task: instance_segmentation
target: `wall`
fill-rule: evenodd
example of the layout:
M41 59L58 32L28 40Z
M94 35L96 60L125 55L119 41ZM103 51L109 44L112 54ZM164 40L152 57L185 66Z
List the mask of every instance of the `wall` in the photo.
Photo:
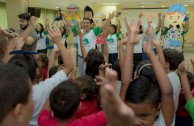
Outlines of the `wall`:
M189 30L185 37L186 42L190 42L194 43L194 7L187 7L187 13L190 14L190 20L189 18L190 24Z

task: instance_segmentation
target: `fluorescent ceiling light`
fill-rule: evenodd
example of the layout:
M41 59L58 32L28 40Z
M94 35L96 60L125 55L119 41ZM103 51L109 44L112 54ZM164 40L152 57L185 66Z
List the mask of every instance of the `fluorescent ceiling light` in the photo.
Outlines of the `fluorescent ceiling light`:
M148 1L144 2L140 2L140 4L144 5L155 4L160 4L160 2L158 1Z
M56 7L57 10L59 7Z
M140 6L143 8L144 8L144 6Z
M166 7L164 6L163 6L161 7Z
M186 7L189 5L184 5Z

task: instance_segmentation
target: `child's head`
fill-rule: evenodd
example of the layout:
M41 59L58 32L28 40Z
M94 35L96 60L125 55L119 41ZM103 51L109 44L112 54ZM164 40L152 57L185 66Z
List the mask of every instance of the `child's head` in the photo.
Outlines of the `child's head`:
M68 80L61 83L53 89L50 95L49 101L50 99L50 105L52 110L57 118L63 119L67 119L71 118L77 109L79 105L81 97L81 93L80 88L74 81Z
M84 100L89 100L93 99L94 96L97 95L98 91L98 88L93 78L89 76L85 75L80 77L79 77L75 80L80 87L81 89L81 94L82 92L81 97L81 99Z
M23 68L28 74L30 77L32 81L32 82L36 82L41 74L41 70L39 66L36 61L35 57L33 55L27 54L17 54L13 56L9 61L10 64L13 64Z
M25 71L21 68L17 66L9 64L0 64L0 111L1 111L0 118L0 125L7 126L5 125L9 126L11 125L18 126L27 125L32 116L34 105L32 100L32 96L31 81L29 77Z
M113 24L111 24L110 28L110 32L111 34L115 34L117 31L117 26Z
M85 71L86 75L90 76L94 79L98 74L99 76L99 66L102 64L104 64L104 58L101 52L97 50L93 49L91 49L88 53L86 59L86 69Z
M49 78L51 78L55 73L56 75L58 68L59 70L59 66L53 66L49 71Z
M182 52L174 49L166 48L168 49L165 49L163 50L164 56L166 62L165 69L168 69L174 71L177 69L179 64L184 61L184 56Z
M141 76L132 82L131 82L127 90L125 100L126 104L134 110L136 117L135 121L135 125L141 125L139 124L146 126L152 126L154 123L156 119L159 114L160 110L160 106L161 96L160 90L158 85L153 83L147 78L143 76Z
M44 67L47 68L48 67L48 63L49 61L47 55L43 53L42 53L38 55L38 57L37 61L40 67Z

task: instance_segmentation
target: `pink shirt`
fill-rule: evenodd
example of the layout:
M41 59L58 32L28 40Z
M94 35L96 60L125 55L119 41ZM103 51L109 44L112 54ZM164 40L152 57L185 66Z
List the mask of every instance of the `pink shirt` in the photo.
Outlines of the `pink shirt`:
M66 124L60 126L106 126L106 124L107 124L105 115L103 111L100 111L100 112L87 116L83 117L79 119L74 120ZM44 109L45 110L42 110L38 118L38 122L39 126L58 126L58 122L57 124L56 119L51 116L51 113Z

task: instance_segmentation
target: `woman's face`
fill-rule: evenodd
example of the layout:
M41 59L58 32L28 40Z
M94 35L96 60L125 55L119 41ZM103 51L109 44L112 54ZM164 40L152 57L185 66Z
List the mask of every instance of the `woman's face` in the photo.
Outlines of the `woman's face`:
M41 31L42 29L41 25L39 24L38 23L36 27L37 31Z

